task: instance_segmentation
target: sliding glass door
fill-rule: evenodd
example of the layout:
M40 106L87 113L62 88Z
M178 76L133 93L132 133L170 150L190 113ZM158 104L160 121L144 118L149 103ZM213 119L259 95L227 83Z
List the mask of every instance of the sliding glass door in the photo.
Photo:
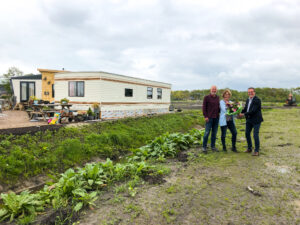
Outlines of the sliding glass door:
M35 96L35 82L20 82L20 100L21 102L25 102L29 100L30 96Z

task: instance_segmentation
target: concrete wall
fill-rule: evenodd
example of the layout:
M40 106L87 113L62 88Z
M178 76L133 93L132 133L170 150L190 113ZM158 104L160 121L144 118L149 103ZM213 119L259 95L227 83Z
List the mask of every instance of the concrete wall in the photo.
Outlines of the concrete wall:
M101 109L101 119L110 119L123 118L128 117L143 116L151 114L159 114L168 113L169 111L169 104L158 104L160 105L154 104L145 104L143 105L112 105L102 106Z

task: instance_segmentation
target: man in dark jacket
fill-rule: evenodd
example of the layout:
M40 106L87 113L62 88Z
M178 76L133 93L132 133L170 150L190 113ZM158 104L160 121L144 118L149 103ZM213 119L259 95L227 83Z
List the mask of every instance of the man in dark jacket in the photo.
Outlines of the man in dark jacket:
M241 115L244 115L246 119L246 129L245 134L247 141L248 147L246 151L244 152L250 153L252 152L252 148L251 133L252 129L254 129L254 133L253 133L255 144L255 149L253 154L251 155L255 156L259 156L260 143L259 138L259 131L261 123L263 120L261 109L261 101L255 94L255 90L253 87L249 87L251 88L248 88L248 94L249 98L247 99L246 104L243 110L242 111Z
M217 130L218 130L219 117L220 107L219 100L219 96L216 95L217 91L217 87L216 86L212 86L210 90L210 94L204 97L202 109L206 124L205 127L205 132L203 140L203 152L207 154L207 144L210 131L212 131L211 138L211 147L212 151L216 151L217 153L218 149L215 146Z

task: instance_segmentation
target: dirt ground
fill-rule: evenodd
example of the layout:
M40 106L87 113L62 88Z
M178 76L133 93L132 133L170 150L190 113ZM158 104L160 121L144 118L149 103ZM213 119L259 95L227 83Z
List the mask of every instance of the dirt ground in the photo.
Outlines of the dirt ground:
M4 111L1 113L0 114L0 129L16 128L21 127L38 126L43 125L47 125L47 122L42 120L38 122L30 122L27 112L23 111L16 111L9 110L11 111Z
M265 121L262 125L260 134L261 140L261 154L258 158L243 152L246 146L244 135L244 120L237 121L238 137L238 149L241 153L225 152L202 154L199 149L191 149L188 153L188 162L181 162L174 160L170 160L162 165L169 168L171 172L164 178L165 182L158 184L150 184L143 182L133 191L129 192L127 186L123 184L113 187L111 191L103 193L98 199L94 210L87 210L78 223L82 225L119 224L222 224L230 225L239 224L255 225L260 224L272 224L289 225L300 224L300 128L300 109L276 109L263 112ZM230 148L230 133L227 142Z
M24 111L11 110L9 111L3 111L0 115L0 130L2 129L19 128L26 127L39 126L48 125L47 121L42 120L44 119L39 119L39 121L37 122L31 122L29 117L27 113ZM90 120L88 121L67 123L69 122L64 121L63 124L68 127L77 127L86 125L90 123L99 122L99 120Z

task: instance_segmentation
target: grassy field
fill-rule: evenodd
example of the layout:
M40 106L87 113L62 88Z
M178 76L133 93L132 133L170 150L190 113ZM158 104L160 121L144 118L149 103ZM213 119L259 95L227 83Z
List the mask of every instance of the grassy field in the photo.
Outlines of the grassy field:
M261 128L261 155L257 158L243 152L246 146L246 141L244 137L244 120L237 121L238 135L238 150L242 153L210 153L206 155L202 154L199 149L192 149L188 150L189 160L183 163L176 160L169 160L162 165L169 167L170 173L165 178L165 182L158 184L149 184L142 181L132 181L140 184L135 190L134 194L130 194L124 184L119 185L109 192L104 192L97 201L97 208L92 211L87 211L78 223L82 225L93 224L228 224L256 224L300 224L300 128L300 109L275 109L263 111L264 121ZM231 142L229 133L227 143ZM255 191L250 192L248 186Z
M204 119L199 117L200 111L187 112L161 115L151 117L129 118L92 124L77 128L70 127L61 129L57 131L38 132L34 135L28 134L18 136L10 135L0 135L0 191L21 186L24 181L36 176L64 172L66 169L82 165L89 161L105 160L107 158L116 159L124 154L128 154L130 149L142 146L156 137L166 132L183 132L188 130L198 124L203 124Z

